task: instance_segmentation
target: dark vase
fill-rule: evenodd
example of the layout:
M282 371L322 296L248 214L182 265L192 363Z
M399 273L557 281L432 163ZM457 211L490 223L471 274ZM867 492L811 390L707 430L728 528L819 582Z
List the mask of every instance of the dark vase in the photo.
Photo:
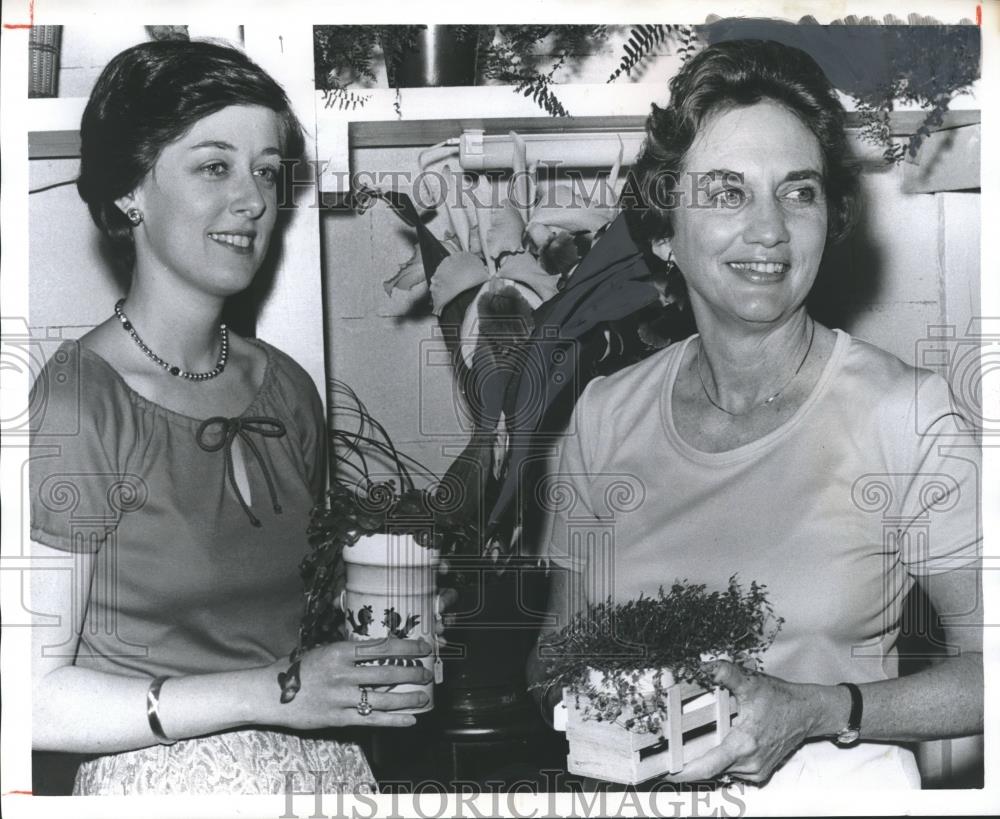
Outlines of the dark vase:
M456 789L456 783L477 783L484 788L495 788L498 783L535 782L545 790L545 771L562 770L567 754L565 736L547 727L526 684L525 669L528 652L533 651L549 588L545 572L531 559L516 559L500 574L488 559L449 557L449 575L439 582L459 591L459 600L447 610L457 620L445 633L443 682L435 687L434 710L419 717L417 727L401 732L375 732L368 750L373 769L380 783L434 781Z
M468 31L469 27L462 27L442 25L429 25L417 31L415 47L404 51L397 58L395 67L391 64L392 60L387 57L387 66L390 84L399 87L471 86L476 84L477 64L477 38L474 33L462 36L461 28Z
M529 652L533 650L547 602L548 582L545 572L533 558L514 557L501 574L488 559L450 559L450 570L459 582L455 583L460 598L450 610L456 621L444 634L449 648L444 660L444 681L436 691L436 712L441 724L452 728L503 729L516 715L535 716L536 704L527 689L525 666Z

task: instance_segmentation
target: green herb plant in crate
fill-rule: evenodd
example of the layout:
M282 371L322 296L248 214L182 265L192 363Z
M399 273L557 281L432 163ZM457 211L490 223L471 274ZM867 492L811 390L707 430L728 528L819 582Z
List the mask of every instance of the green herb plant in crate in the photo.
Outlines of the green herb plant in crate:
M577 613L565 627L541 640L540 651L547 668L543 679L533 686L546 692L561 687L567 714L566 727L570 748L568 770L572 773L633 784L664 773L679 771L687 760L722 741L736 707L727 690L715 688L707 661L724 658L755 672L762 669L762 656L777 634L784 620L775 616L767 599L766 588L753 581L745 590L734 575L725 591L708 591L706 586L677 581L667 593L661 588L656 597L594 604Z

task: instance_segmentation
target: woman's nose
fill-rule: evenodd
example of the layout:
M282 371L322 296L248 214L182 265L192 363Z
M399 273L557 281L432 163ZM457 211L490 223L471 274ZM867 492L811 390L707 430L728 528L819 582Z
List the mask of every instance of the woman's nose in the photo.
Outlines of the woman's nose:
M259 217L265 212L267 205L266 199L262 193L258 179L254 174L248 173L235 178L231 210L235 213L255 219Z
M780 204L772 199L767 198L758 200L752 204L748 212L749 218L744 234L745 240L749 243L757 243L769 247L789 241L790 237L787 228L785 214Z

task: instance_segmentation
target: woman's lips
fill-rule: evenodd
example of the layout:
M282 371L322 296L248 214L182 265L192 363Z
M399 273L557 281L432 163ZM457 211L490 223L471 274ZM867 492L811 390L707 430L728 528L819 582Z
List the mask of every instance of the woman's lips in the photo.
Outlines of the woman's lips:
M781 281L790 268L789 264L781 262L748 262L729 262L728 266L750 282L757 283L773 283Z
M254 237L250 235L238 233L217 233L213 232L208 234L209 238L215 242L224 246L237 253L244 255L252 253L253 249Z

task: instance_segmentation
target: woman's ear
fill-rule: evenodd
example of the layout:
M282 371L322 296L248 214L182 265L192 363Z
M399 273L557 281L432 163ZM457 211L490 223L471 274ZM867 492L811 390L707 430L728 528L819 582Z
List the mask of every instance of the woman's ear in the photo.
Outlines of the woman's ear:
M114 200L115 205L122 213L127 215L129 209L137 207L134 193L131 193Z
M672 260L672 247L669 238L661 238L651 241L650 246L653 254L662 260L668 262Z

